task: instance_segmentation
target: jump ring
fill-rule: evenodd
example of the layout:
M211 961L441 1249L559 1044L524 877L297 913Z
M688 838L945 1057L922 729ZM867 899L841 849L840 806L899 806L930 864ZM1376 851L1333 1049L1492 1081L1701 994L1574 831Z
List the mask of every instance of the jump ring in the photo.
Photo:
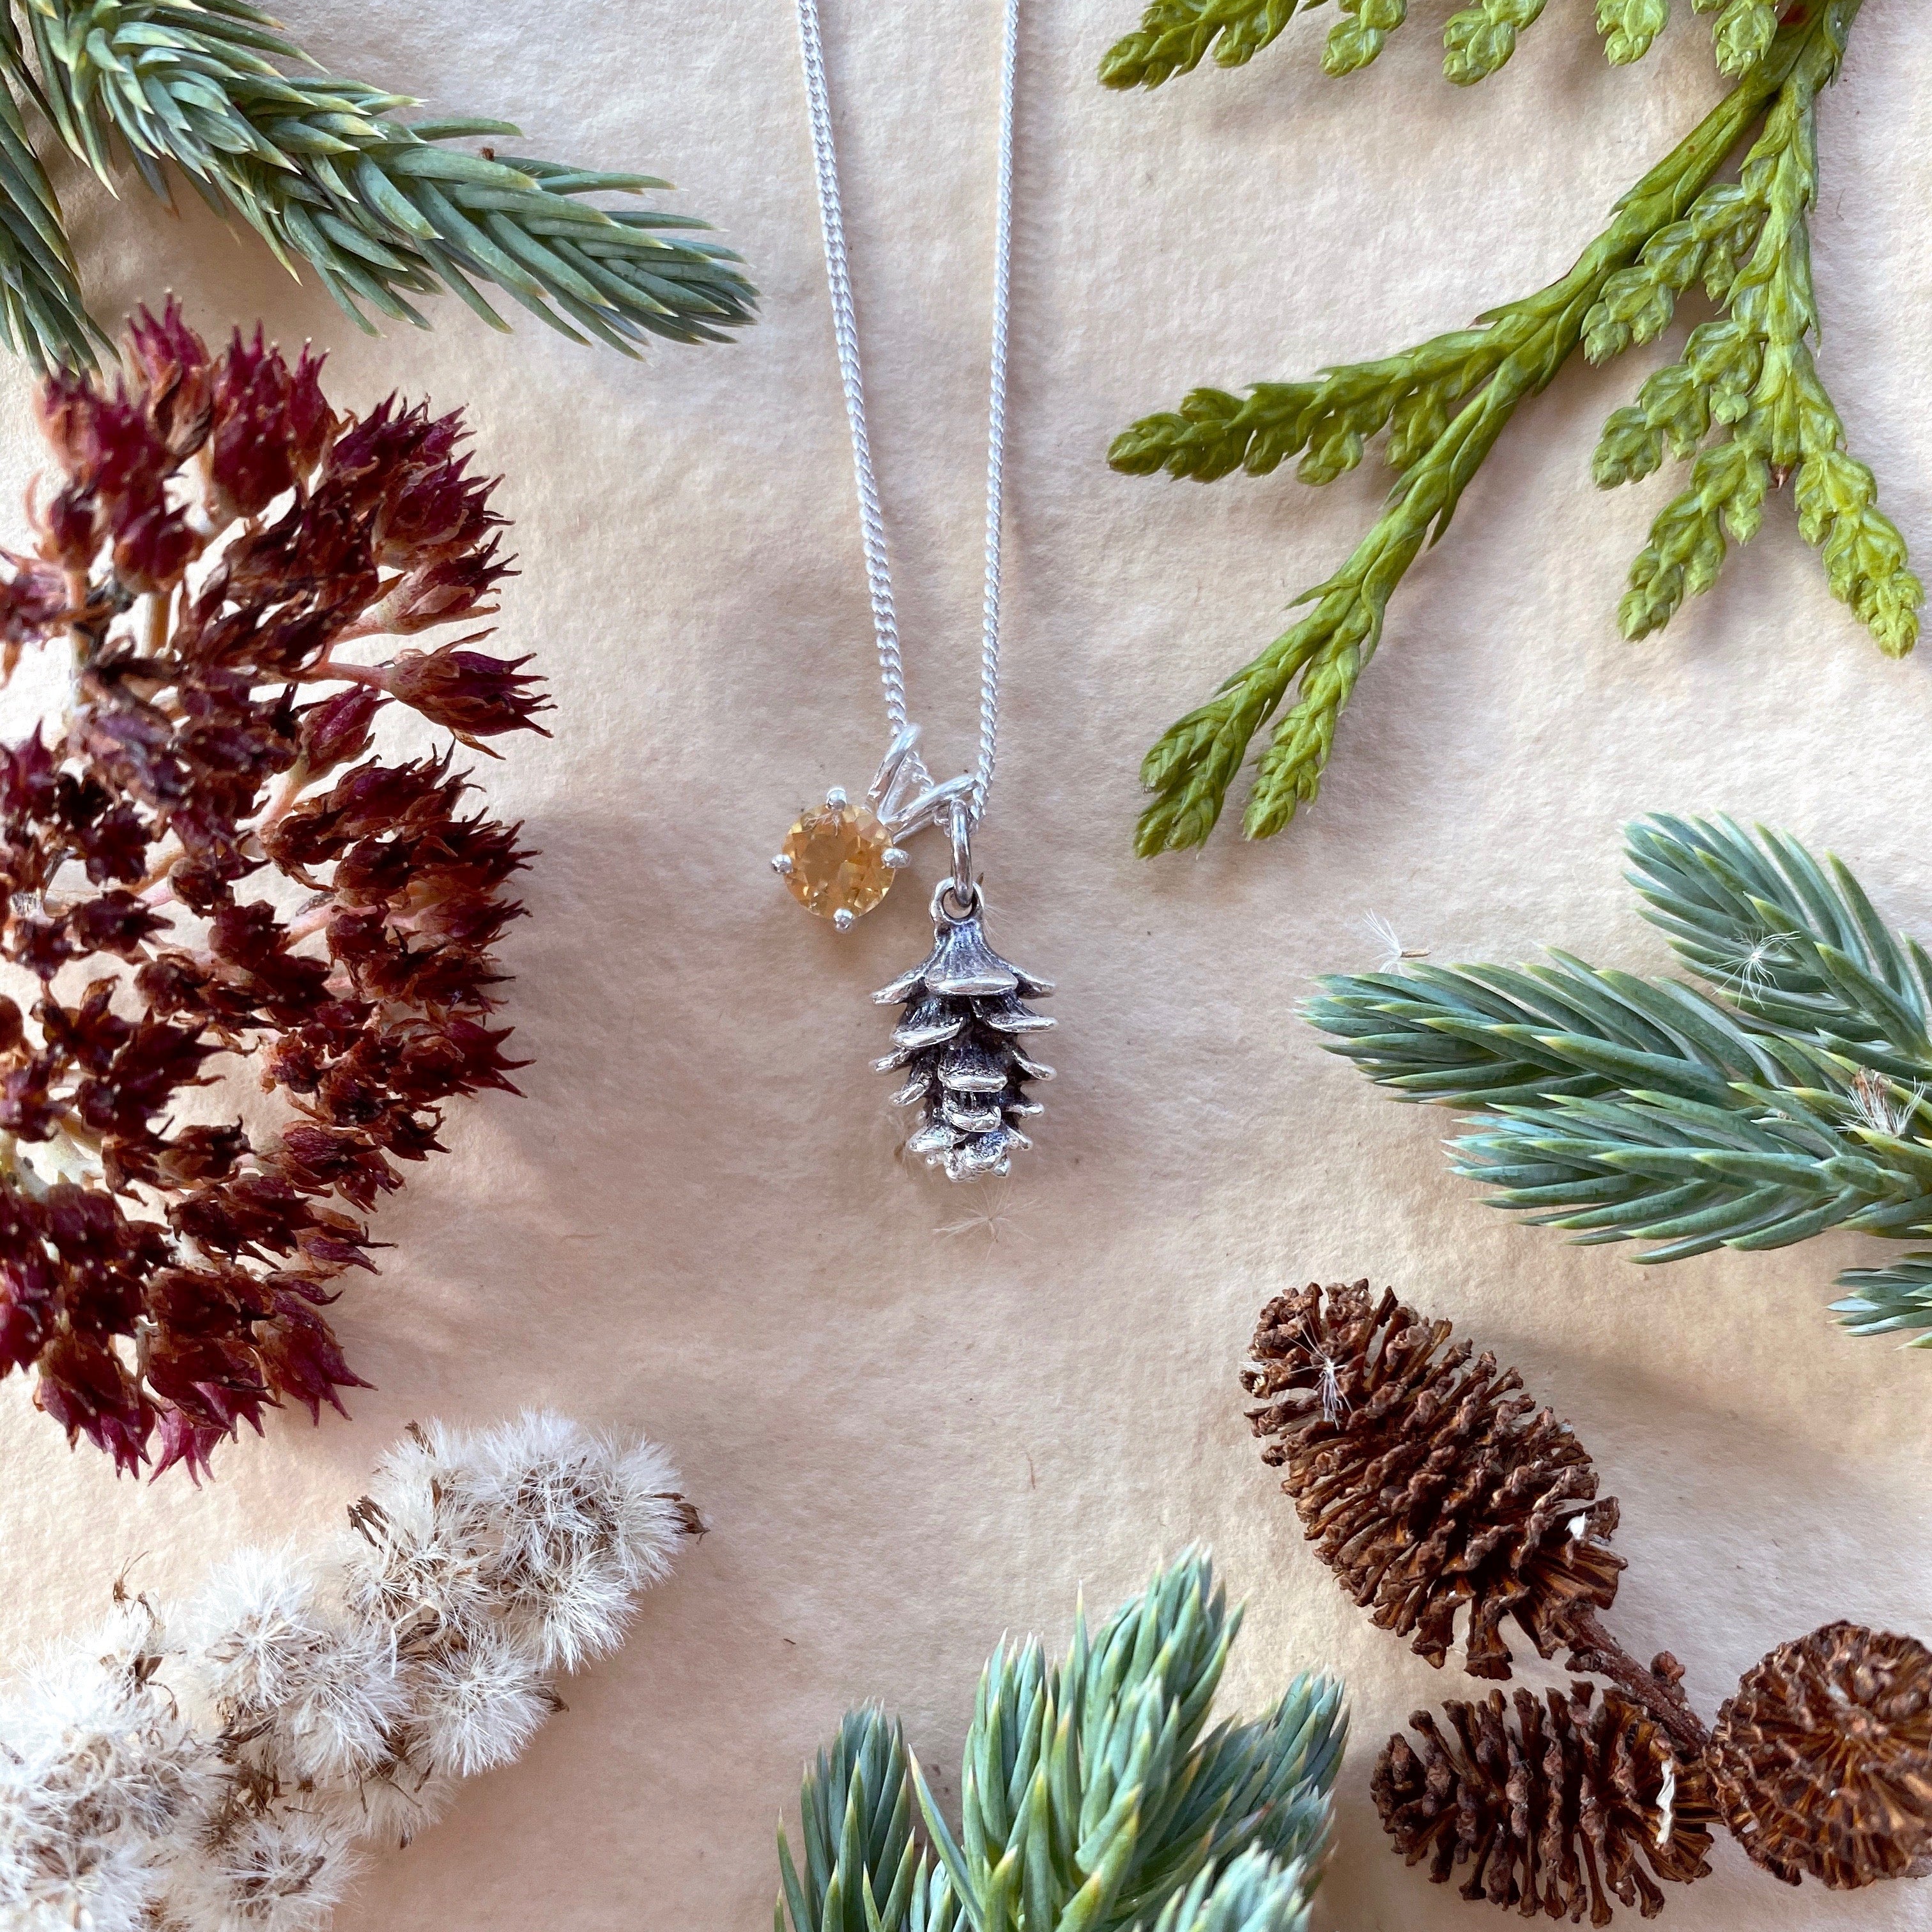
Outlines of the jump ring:
M942 879L934 892L931 904L931 914L935 922L943 919L956 925L979 915L984 906L983 895L977 884L970 884L964 893L959 892L950 877Z
M971 826L968 810L964 801L956 799L952 802L949 819L949 830L952 852L952 873L950 882L956 902L965 904L974 896L970 842Z

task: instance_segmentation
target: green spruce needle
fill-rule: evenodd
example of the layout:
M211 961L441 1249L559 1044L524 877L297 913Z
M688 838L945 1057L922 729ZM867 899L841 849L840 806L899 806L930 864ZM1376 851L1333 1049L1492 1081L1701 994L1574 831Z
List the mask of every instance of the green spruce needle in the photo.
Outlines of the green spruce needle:
M1445 1104L1472 1114L1452 1148L1454 1171L1495 1189L1488 1202L1590 1241L1652 1240L1640 1260L1660 1263L1725 1246L1748 1251L1780 1247L1838 1227L1904 1241L1932 1238L1932 956L1886 926L1852 872L1834 857L1822 866L1793 838L1765 829L1656 816L1628 828L1629 880L1678 955L1712 990L1596 968L1558 952L1544 965L1434 967L1325 979L1304 1012L1366 1075L1406 1100ZM1841 1323L1859 1334L1923 1330L1910 1346L1932 1348L1932 1253L1917 1252L1886 1268L1842 1274Z
M1298 1678L1267 1718L1208 1724L1209 1709L1240 1623L1204 1555L1186 1552L1090 1636L1082 1614L1064 1663L1050 1663L1038 1642L1000 1646L983 1672L962 1766L958 1828L946 1820L896 1725L872 1706L852 1712L803 1780L802 1862L780 1828L778 1932L1306 1932L1330 1822L1330 1797L1346 1731L1339 1686L1326 1678Z
M1141 777L1153 796L1136 842L1142 855L1201 844L1213 830L1256 735L1295 693L1261 755L1243 825L1251 838L1276 833L1317 795L1342 712L1381 640L1388 598L1420 550L1446 531L1462 494L1523 400L1546 388L1579 346L1593 362L1655 339L1672 321L1678 297L1700 282L1719 313L1692 330L1680 360L1655 374L1606 426L1593 465L1600 487L1643 478L1671 458L1691 464L1689 484L1659 515L1618 612L1625 637L1642 638L1714 580L1729 548L1756 532L1768 492L1790 479L1804 538L1821 550L1828 585L1892 657L1912 649L1923 593L1898 531L1878 508L1873 473L1846 451L1844 428L1812 358L1817 316L1810 270L1808 217L1816 196L1816 100L1837 71L1861 0L1792 6L1768 39L1757 9L1732 2L1714 20L1719 56L1738 77L1729 95L1618 203L1611 221L1564 277L1542 290L1390 358L1329 368L1306 381L1257 384L1244 397L1206 388L1122 432L1108 454L1115 470L1208 482L1236 472L1264 476L1293 458L1301 481L1319 485L1356 466L1378 435L1397 478L1382 514L1340 570L1296 600L1307 614L1162 736L1144 759ZM1242 16L1190 2L1150 9L1132 61L1117 47L1104 73L1119 85L1184 70L1207 50L1181 27L1210 21L1240 58L1286 24L1286 8ZM1460 80L1493 71L1540 7L1489 0L1450 22L1448 71ZM1664 0L1603 0L1598 16L1612 59L1636 59L1666 22ZM1330 68L1399 22L1401 9L1362 2L1330 36ZM1727 159L1756 130L1736 182L1718 178Z
M286 74L278 64L315 67L272 18L242 0L12 0L0 16L0 338L38 364L92 362L106 340L87 314L57 201L28 140L20 107L29 104L110 188L118 150L156 194L170 199L170 164L218 212L247 221L293 274L305 262L358 326L374 332L370 312L427 327L412 298L448 290L494 328L508 326L482 290L490 286L576 342L597 340L629 355L653 336L683 343L723 340L752 318L755 294L728 248L684 233L706 226L696 218L586 200L600 193L636 196L668 183L446 144L458 139L516 137L510 123L473 118L401 121L414 100L318 71Z

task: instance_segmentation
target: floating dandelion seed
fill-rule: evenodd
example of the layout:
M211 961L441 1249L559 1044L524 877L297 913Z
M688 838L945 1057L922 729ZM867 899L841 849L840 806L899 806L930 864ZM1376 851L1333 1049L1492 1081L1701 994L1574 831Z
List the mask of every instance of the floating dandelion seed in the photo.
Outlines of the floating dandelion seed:
M1352 1408L1341 1390L1336 1357L1324 1350L1319 1340L1304 1324L1300 1331L1301 1338L1318 1369L1318 1394L1324 1420L1334 1425L1346 1422Z
M1007 1210L1011 1184L1000 1184L997 1192L987 1194L984 1208L977 1208L956 1220L935 1226L934 1234L957 1238L984 1230L988 1244L995 1246L1004 1234L1010 1238L1022 1238L1024 1234Z
M1925 1084L1917 1082L1906 1089L1872 1069L1860 1069L1853 1078L1846 1104L1852 1115L1868 1130L1895 1138L1903 1137L1926 1096Z
M1660 1850L1668 1849L1675 1826L1675 1801L1677 1786L1676 1761L1673 1754L1666 1754L1663 1760L1661 1781L1656 1804L1659 1815L1655 1832L1655 1843Z
M1735 965L1716 976L1721 983L1726 984L1742 1004L1757 1003L1773 984L1772 973L1777 966L1791 964L1788 957L1778 957L1780 949L1798 935L1789 931L1766 934L1738 956Z
M1382 950L1377 970L1386 972L1399 970L1402 962L1428 957L1427 949L1406 949L1389 920L1380 914L1370 911L1362 922Z

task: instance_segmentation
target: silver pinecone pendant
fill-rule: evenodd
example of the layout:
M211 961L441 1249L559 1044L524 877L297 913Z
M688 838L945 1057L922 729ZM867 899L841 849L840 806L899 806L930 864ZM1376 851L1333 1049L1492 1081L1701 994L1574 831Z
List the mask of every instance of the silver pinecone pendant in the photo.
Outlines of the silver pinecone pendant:
M1022 1003L1051 994L1053 985L1017 969L992 952L985 940L976 890L964 916L950 916L943 894L934 899L934 950L923 963L873 995L875 1003L903 1006L891 1054L874 1063L875 1070L906 1074L893 1103L922 1108L922 1124L906 1142L906 1148L958 1182L1008 1173L1011 1153L1032 1144L1015 1123L1042 1111L1025 1093L1028 1082L1052 1078L1053 1070L1027 1057L1025 1037L1057 1024Z

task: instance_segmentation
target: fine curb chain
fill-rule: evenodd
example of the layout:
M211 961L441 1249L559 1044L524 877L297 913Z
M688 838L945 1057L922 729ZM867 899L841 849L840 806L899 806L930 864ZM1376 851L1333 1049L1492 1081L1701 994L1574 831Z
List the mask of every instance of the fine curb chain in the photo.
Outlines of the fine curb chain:
M879 496L870 452L856 321L850 286L836 158L817 0L796 0L834 334L850 430L864 556L886 714L896 739L908 729L902 656ZM968 823L976 826L983 814L994 767L999 698L1000 561L1009 320L1015 106L1019 0L1005 0L987 454L979 750L965 806ZM931 778L916 747L904 758L906 770L920 790L931 785Z

